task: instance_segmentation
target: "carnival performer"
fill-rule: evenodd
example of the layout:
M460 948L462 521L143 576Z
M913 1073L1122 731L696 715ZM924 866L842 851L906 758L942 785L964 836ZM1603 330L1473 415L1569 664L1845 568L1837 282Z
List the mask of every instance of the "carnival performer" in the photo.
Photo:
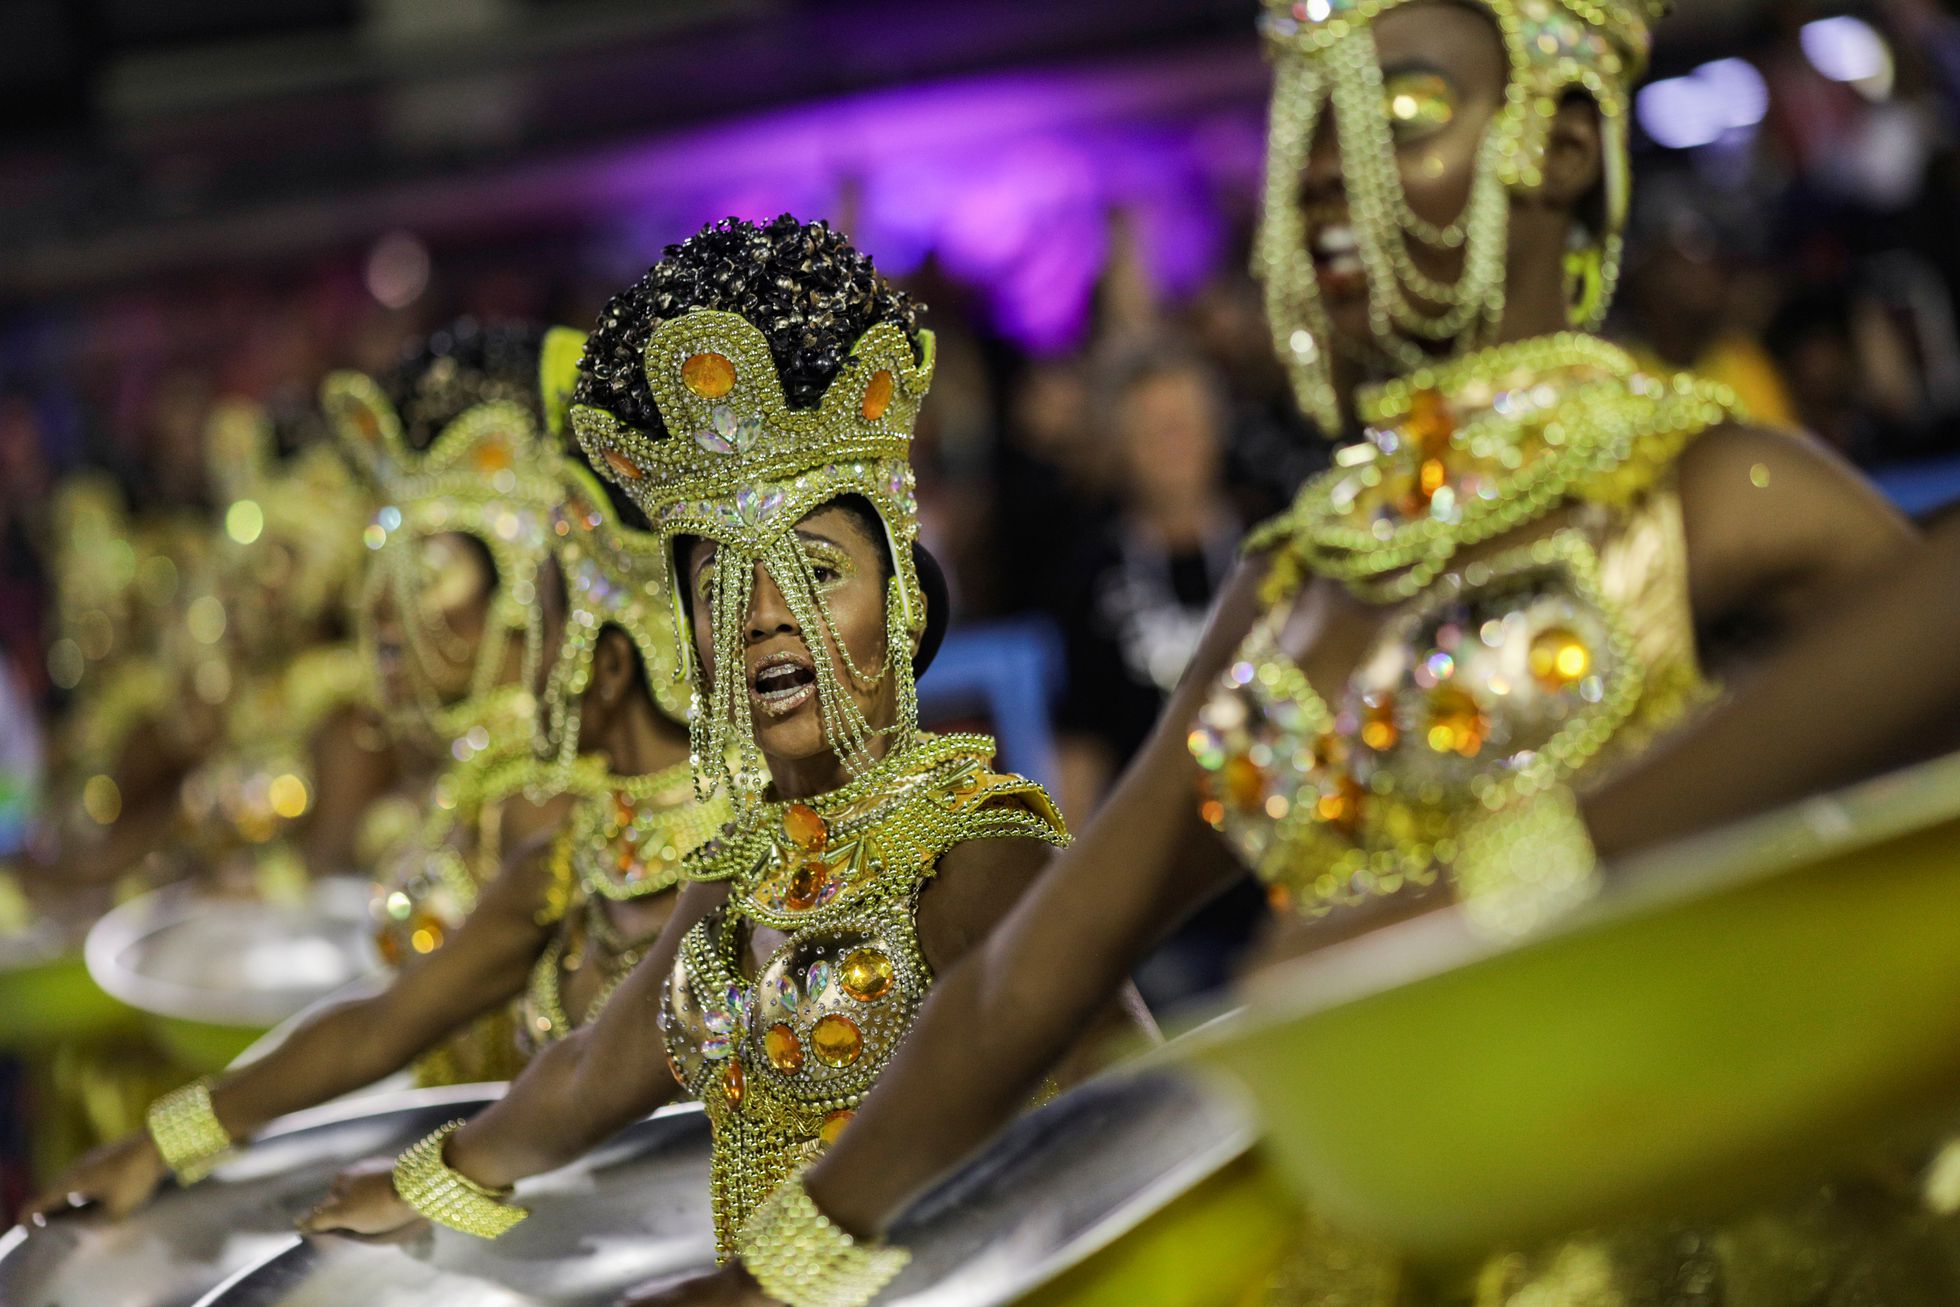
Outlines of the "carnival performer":
M1521 931L1585 897L1598 876L1574 797L1683 718L1744 655L1903 555L1911 530L1869 487L1807 442L1747 427L1725 391L1689 376L1651 377L1594 334L1616 279L1628 186L1627 107L1660 7L1645 0L1272 0L1263 24L1276 75L1260 259L1276 341L1306 412L1350 441L1285 514L1260 530L1164 720L1086 836L1058 858L1003 928L942 980L852 1130L805 1174L776 1188L738 1240L742 1263L659 1301L858 1303L906 1254L875 1239L926 1184L1000 1128L1156 938L1235 877L1257 873L1283 914L1335 934L1454 901L1486 928ZM1724 1284L1723 1250L1701 1241L1694 1267L1604 1263L1604 1282L1645 1302L1707 1301L1666 1286ZM1420 1303L1427 1289L1337 1246L1328 1279L1298 1302ZM1492 1263L1483 1302L1583 1302L1518 1259Z
M507 1186L570 1161L662 1103L684 1095L702 1100L713 1132L711 1201L718 1244L724 1255L776 1185L837 1138L880 1076L934 977L978 944L1066 836L1060 816L1036 783L996 769L991 739L921 731L914 683L946 624L945 599L918 536L909 443L933 370L932 334L916 327L917 307L828 226L781 218L763 227L728 219L684 242L606 308L581 365L571 416L582 449L674 548L679 626L694 654L694 751L703 787L732 790L737 811L732 831L695 851L675 918L596 1023L541 1054L501 1101L470 1122L447 1125L390 1164L346 1173L306 1228L376 1234L426 1217L491 1238L525 1218Z
M504 1063L595 1013L671 912L681 856L723 824L721 808L696 803L675 664L659 545L619 525L590 474L558 458L554 435L539 429L539 336L534 332L485 332L416 362L414 374L440 373L447 400L398 405L367 377L340 373L325 385L325 404L387 494L369 537L377 556L369 639L405 730L453 730L452 765L431 786L430 815L395 861L421 861L416 875L380 887L382 929L408 936L399 974L381 994L335 1007L304 1023L258 1063L170 1092L150 1107L147 1129L93 1153L27 1209L42 1216L92 1201L121 1216L147 1200L167 1175L191 1184L273 1118L351 1092L438 1050L450 1065L491 1061L490 1034L505 1040ZM567 331L545 338L544 366L575 364L582 337ZM499 847L508 855L478 890L474 868ZM526 995L523 1029L490 1021ZM532 690L507 676L520 663L537 682ZM454 576L473 559L466 586Z

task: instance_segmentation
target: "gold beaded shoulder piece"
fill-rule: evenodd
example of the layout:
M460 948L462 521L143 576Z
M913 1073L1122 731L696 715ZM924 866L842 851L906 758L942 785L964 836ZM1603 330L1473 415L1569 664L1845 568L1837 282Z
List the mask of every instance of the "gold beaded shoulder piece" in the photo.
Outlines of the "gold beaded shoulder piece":
M770 926L783 930L824 927L889 896L909 894L945 850L968 839L1024 836L1060 846L1069 839L1065 821L1044 789L1031 779L993 770L994 742L984 734L921 734L912 748L887 759L846 786L809 802L769 803L723 835L709 840L687 859L685 875L695 881L731 880L741 911Z
M1666 379L1642 373L1628 353L1596 337L1572 333L1501 346L1425 369L1363 394L1367 438L1336 452L1336 466L1305 485L1290 510L1251 533L1248 550L1284 547L1274 572L1280 589L1306 573L1334 577L1364 600L1407 600L1441 574L1459 550L1518 529L1574 499L1623 507L1655 482L1695 436L1739 417L1740 407L1730 389L1685 373Z
M695 799L692 764L686 762L642 776L610 776L576 810L566 828L566 869L572 886L590 899L627 901L663 892L681 884L685 857L726 829L732 812L724 795L700 804Z

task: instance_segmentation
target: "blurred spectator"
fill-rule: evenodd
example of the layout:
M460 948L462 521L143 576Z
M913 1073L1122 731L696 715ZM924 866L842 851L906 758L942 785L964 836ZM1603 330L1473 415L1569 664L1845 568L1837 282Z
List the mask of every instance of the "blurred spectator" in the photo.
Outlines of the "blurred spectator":
M1633 334L1635 351L1650 368L1664 372L1691 370L1732 387L1755 423L1794 430L1800 423L1780 370L1748 324L1739 321L1735 252L1724 249L1712 221L1663 190L1644 201L1626 279L1624 309Z
M1227 400L1215 372L1183 344L1155 344L1123 356L1112 369L1106 403L1118 494L1117 509L1107 525L1079 542L1062 575L1067 681L1059 715L1064 741L1064 799L1069 811L1087 813L1112 776L1141 744L1196 648L1213 597L1231 570L1243 526L1228 494L1225 477Z

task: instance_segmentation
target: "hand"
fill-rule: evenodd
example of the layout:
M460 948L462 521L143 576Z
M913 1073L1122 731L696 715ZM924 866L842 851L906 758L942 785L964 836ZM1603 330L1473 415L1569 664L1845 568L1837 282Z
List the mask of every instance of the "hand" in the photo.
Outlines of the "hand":
M658 1287L642 1288L621 1302L620 1307L774 1307L776 1301L763 1292L738 1259L715 1270L691 1276L683 1280L659 1282Z
M148 1133L139 1132L102 1146L83 1157L47 1190L31 1199L20 1213L23 1224L46 1225L47 1218L91 1206L99 1206L111 1219L121 1219L148 1202L169 1172Z
M394 1160L377 1157L348 1168L335 1178L325 1199L296 1224L303 1234L337 1234L380 1242L402 1242L425 1231L429 1222L398 1196L393 1183Z

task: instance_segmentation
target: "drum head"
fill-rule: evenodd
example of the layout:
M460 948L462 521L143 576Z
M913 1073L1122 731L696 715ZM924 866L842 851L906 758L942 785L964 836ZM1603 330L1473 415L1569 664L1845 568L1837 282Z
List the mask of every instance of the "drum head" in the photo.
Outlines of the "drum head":
M293 1223L321 1198L334 1174L355 1161L395 1153L447 1121L474 1113L503 1089L478 1085L419 1090L296 1114L272 1125L251 1149L220 1165L212 1176L189 1190L166 1189L146 1208L122 1222L109 1223L85 1214L60 1217L32 1233L17 1227L0 1238L0 1302L10 1307L64 1307L113 1303L120 1307L189 1307L225 1278L298 1241Z
M1477 941L1453 913L1437 913L1275 968L1252 983L1253 1008L1191 1042L1190 1055L1231 1072L1257 1099L1274 1156L1294 1185L1339 1224L1413 1255L1447 1261L1637 1213L1708 1215L1825 1173L1832 1164L1902 1132L1930 1141L1960 1097L1960 757L1938 761L1656 852L1621 870L1601 900L1546 934L1508 948Z

